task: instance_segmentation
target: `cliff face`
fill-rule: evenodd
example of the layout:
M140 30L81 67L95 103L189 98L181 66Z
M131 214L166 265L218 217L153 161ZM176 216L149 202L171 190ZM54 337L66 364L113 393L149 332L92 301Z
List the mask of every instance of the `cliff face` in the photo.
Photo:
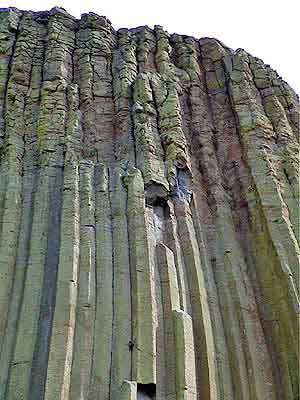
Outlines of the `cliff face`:
M170 35L161 27L114 30L106 18L87 13L78 21L61 9L37 13L6 9L0 13L0 400L127 400L144 399L169 400L295 400L299 398L298 378L299 190L299 104L296 94L270 67L241 49L234 52L215 39Z

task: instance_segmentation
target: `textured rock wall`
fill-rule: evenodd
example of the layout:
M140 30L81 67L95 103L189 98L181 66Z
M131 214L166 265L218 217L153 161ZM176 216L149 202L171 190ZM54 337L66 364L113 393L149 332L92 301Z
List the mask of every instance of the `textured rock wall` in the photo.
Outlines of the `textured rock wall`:
M90 13L77 20L61 9L37 13L6 9L0 13L0 400L148 400L298 400L299 229L299 103L296 94L270 67L241 49L233 51L215 39L170 35L159 26L114 30L107 19Z

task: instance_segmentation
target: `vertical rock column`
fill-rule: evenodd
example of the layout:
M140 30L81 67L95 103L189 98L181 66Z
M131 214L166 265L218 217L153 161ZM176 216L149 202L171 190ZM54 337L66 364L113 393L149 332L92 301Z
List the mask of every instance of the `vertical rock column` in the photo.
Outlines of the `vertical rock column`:
M265 308L268 321L281 320L280 328L273 323L269 324L272 337L272 346L276 349L279 374L286 389L284 394L285 398L298 394L297 380L295 375L297 360L297 356L292 349L299 331L296 325L296 318L291 317L291 312L299 307L297 290L299 269L299 246L291 225L288 209L275 168L277 163L273 141L274 134L273 127L265 113L261 103L254 101L257 92L248 63L248 55L241 51L234 55L231 66L226 66L229 82L230 94L237 117L246 160L250 170L253 181L252 188L258 201L255 209L251 207L253 229L262 232L255 238L255 248L263 251L257 259L258 275L265 300ZM262 254L266 257L265 243L263 246L260 240L268 243L269 253L269 269L263 269L261 264ZM270 287L276 287L286 295L276 301L277 296L270 293ZM260 228L256 227L259 222Z
M39 398L44 390L48 357L48 350L54 309L53 304L56 286L56 274L58 262L60 216L62 193L62 181L64 130L67 109L65 96L67 84L71 81L72 72L72 63L69 54L74 44L74 22L72 18L63 12L55 10L49 17L48 26L48 39L44 62L42 92L37 131L39 147L39 175L34 205L33 225L22 305L20 314L15 348L7 398L14 398L18 396L25 399L29 392L33 398ZM57 40L57 32L64 32L64 41Z
M178 285L173 253L164 245L160 243L157 247L157 254L160 271L162 288L163 314L164 322L164 339L166 377L165 385L166 399L196 399L196 379L194 349L193 332L192 320L185 311L180 310L180 303ZM179 319L188 320L189 330L186 329L179 321Z
M134 100L132 112L133 112L134 132L136 151L136 160L137 166L143 174L143 178L146 185L154 184L162 186L161 190L168 190L168 183L165 176L164 159L164 154L160 140L157 124L157 111L155 110L154 103L153 94L149 77L144 73L140 73L137 77L134 85L133 100Z
M0 18L1 24L0 23L1 37L0 41L1 45L0 50L1 54L0 69L1 73L0 86L0 113L1 117L0 130L0 146L3 146L5 123L4 119L5 119L4 115L6 98L8 81L10 78L9 74L11 69L13 53L14 53L20 20L22 16L22 12L16 9L12 9L1 10Z
M176 359L176 400L182 399L191 400L197 399L197 387L195 369L195 356L193 336L193 328L191 316L180 310L173 310L173 318L175 339Z
M217 367L215 359L215 350L213 336L211 317L207 297L207 290L196 236L189 206L186 201L178 201L175 205L175 211L178 223L181 245L187 273L193 321L195 348L195 353L197 372L197 386L199 393L205 396L209 399L217 397Z
M135 166L136 150L133 135L133 124L131 112L132 102L132 85L135 80L137 75L136 44L132 37L131 32L127 29L123 29L118 31L117 39L119 44L113 53L113 86L115 117L116 128L115 131L115 152L116 160L126 167L128 165Z
M113 332L111 378L111 398L118 398L120 395L120 389L122 385L121 394L129 384L122 384L124 379L129 381L132 377L132 357L133 353L132 322L132 296L131 298L132 283L131 278L132 274L130 262L129 250L128 224L126 215L127 201L127 192L122 178L124 171L120 168L116 168L111 180L112 187L111 194L112 224L113 246L113 263L114 273L113 296Z
M153 302L155 297L154 288L153 273L149 256L149 246L147 236L147 232L145 214L145 208L144 185L140 171L132 168L126 178L126 184L128 188L128 207L127 211L129 236L130 256L132 283L132 294L133 341L134 345L133 350L133 370L132 375L134 380L142 384L156 383L156 360L154 322L154 306Z
M20 36L20 47L18 51L18 65L15 69L17 74L19 83L24 82L28 87L26 93L23 89L21 92L24 97L24 101L22 105L23 110L20 114L24 120L23 130L24 152L22 155L22 167L18 168L20 173L23 174L22 185L22 205L19 236L18 235L17 255L15 263L15 271L13 267L11 271L15 273L10 297L6 328L1 337L0 341L3 340L0 362L0 376L1 382L0 399L5 398L8 377L11 359L14 347L17 326L19 315L19 309L22 298L24 280L28 256L28 250L32 224L33 203L35 186L36 186L37 142L36 133L38 108L40 97L40 88L44 46L43 45L43 39L45 32L43 25L32 21L31 15L27 15L24 19L23 28L23 32ZM5 155L2 160L0 186L5 184L6 167L5 166L7 158ZM10 224L18 222L18 212L10 203L9 208L15 214L13 218L9 216ZM9 225L4 221L3 229L6 229ZM0 188L0 197L6 193ZM4 207L0 206L0 215L4 211ZM14 147L10 145L10 149L7 154L11 153ZM2 318L6 318L4 309L2 313ZM15 85L12 85L13 90L15 93ZM7 235L3 230L3 237ZM5 28L5 23L0 26ZM13 246L9 251L14 251ZM2 268L2 273L6 270ZM15 192L13 190L10 196Z
M69 399L70 382L74 348L74 340L78 286L79 251L80 241L80 204L79 181L79 167L81 124L81 115L78 108L79 104L78 85L72 84L68 86L67 94L68 104L68 113L66 127L66 149L64 169L64 179L61 220L61 241L57 280L57 288L56 293L55 306L47 372L47 378L45 392L45 398L65 399Z
M19 10L13 9L2 10L0 14L0 30L1 34L0 43L0 117L0 139L1 159L3 158L3 151L5 131L5 116L7 108L7 101L8 83L10 79L10 71L12 67L12 59L15 48L20 21L22 14ZM4 167L2 159L1 161L0 180L0 234L1 236L2 223L5 201L6 183L7 185L6 171L7 167Z
M91 159L95 161L110 162L114 159L114 146L113 142L114 134L114 129L113 122L114 116L113 87L112 66L113 50L115 46L115 33L109 21L104 17L100 17L93 13L83 15L78 25L78 31L76 35L77 41L77 47L74 53L74 59L76 62L76 68L74 72L75 77L78 81L80 92L80 107L82 114L83 136L82 135L83 151L83 156Z
M20 229L21 209L22 178L24 146L25 120L26 119L24 111L26 106L27 94L29 90L32 59L36 45L35 38L30 35L29 30L30 23L27 18L22 24L21 31L17 43L12 42L10 68L10 75L7 74L7 80L3 95L3 108L5 108L5 113L2 125L2 130L3 150L1 164L1 184L2 188L0 192L1 199L0 237L6 240L1 240L0 247L0 349L1 351L2 343L6 326L9 307L10 297L15 270L19 229ZM28 38L29 54L25 53L24 44ZM4 68L3 73L3 78L6 77Z
M79 208L80 204L79 193L79 175L78 164L73 161L69 161L65 166L63 196L63 201L61 221L61 243L57 282L56 300L51 339L47 372L47 378L45 392L45 400L52 399L60 400L69 398L69 394L73 353L76 313L78 282L79 252L80 234L79 229L80 217Z
M87 160L81 162L79 166L80 213L80 239L78 281L78 294L76 312L76 317L73 360L72 367L70 394L71 399L88 399L88 395L90 390L90 380L92 368L92 360L94 344L94 331L96 303L96 242L95 205L94 163Z
M95 167L96 189L95 217L96 225L96 307L96 311L94 324L93 345L90 356L92 364L91 376L86 378L91 381L90 393L86 392L87 399L110 399L110 382L112 343L113 305L113 256L111 216L111 211L109 189L109 179L108 170L106 166L99 164ZM78 392L78 398L83 395Z

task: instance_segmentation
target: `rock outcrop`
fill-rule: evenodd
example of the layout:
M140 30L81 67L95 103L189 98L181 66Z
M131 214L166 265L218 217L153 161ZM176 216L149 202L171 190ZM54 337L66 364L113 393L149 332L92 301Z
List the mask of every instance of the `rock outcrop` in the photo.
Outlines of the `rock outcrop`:
M161 26L114 30L107 18L90 13L77 20L62 9L56 8L48 12L25 12L11 8L0 11L0 400L128 400L145 399L168 400L299 400L299 319L299 103L297 95L270 67L240 48L234 52L216 39L169 35Z

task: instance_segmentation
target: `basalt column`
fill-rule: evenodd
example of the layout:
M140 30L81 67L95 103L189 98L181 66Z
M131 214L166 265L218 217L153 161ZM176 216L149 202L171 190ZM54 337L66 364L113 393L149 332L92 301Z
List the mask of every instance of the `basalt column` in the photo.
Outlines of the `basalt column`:
M300 109L298 95L269 66L241 49L234 51L215 39L170 35L160 26L115 30L108 19L92 13L84 14L79 21L59 7L43 13L10 9L0 9L0 400L299 400L299 136Z

